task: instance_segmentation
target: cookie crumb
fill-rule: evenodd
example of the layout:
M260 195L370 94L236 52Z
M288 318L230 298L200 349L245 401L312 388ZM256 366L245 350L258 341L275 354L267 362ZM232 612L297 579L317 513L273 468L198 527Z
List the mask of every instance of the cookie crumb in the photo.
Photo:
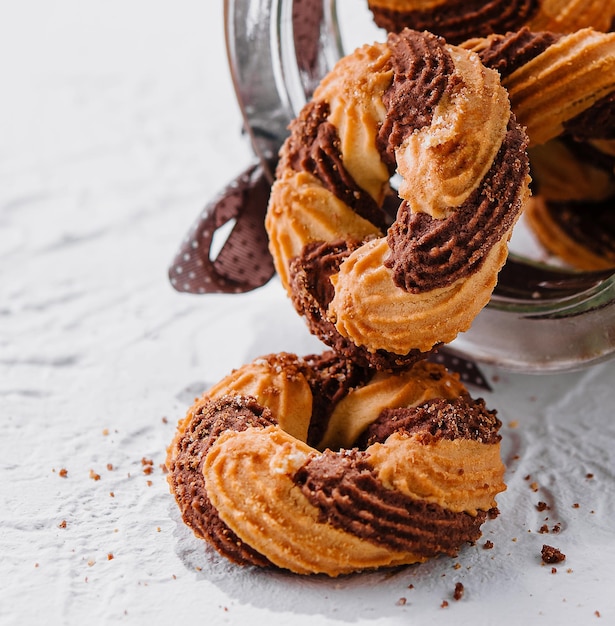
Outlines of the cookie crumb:
M66 520L62 520L58 525L59 528L65 529L67 527L67 523Z
M540 501L539 501L536 506L536 509L540 512L542 512L546 510L550 510L550 508L546 502Z
M461 582L457 582L455 585L454 594L453 592L453 597L456 601L460 600L463 596L465 591L464 586Z
M487 539L483 545L483 549L484 549L488 550L493 548L494 546L493 542Z
M93 471L95 470L90 469L89 473L89 477L94 480L97 481L101 479L101 476L97 473Z
M65 478L67 477L68 473L67 469L63 468L61 470L60 468L59 475L60 477Z
M542 548L541 553L542 559L544 563L552 564L555 563L560 563L564 561L566 557L560 550L554 547L545 544Z
M449 604L447 600L443 600L441 604L441 608L445 608L449 606Z
M143 473L147 475L151 474L153 471L153 460L144 457L141 459L141 463L143 467Z
M397 600L396 605L398 606L402 606L406 605L407 601L408 600L404 597L401 597Z

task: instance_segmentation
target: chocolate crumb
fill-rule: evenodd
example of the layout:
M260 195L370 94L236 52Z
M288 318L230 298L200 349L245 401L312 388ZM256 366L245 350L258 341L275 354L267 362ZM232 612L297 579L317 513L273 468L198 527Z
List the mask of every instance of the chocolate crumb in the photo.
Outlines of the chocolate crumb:
M493 507L487 512L489 519L494 520L498 517L500 512L498 508L499 507Z
M587 479L590 480L594 478L594 474L590 473L587 473L586 476Z
M60 528L65 529L67 527L67 523L66 520L61 520L63 521L58 524L59 529Z
M492 549L494 546L493 542L489 540L488 540L483 544L483 548L487 550Z
M453 597L456 601L460 600L463 596L465 591L464 586L461 582L457 582L455 585L454 594L453 592Z
M59 476L63 478L66 478L68 473L67 469L63 468L59 470Z
M594 613L596 617L600 618L601 616L600 612L597 609Z
M400 597L396 603L397 606L402 606L406 604L407 603L407 599L404 597Z
M557 568L552 566L551 571L552 574L556 574L557 572Z
M536 505L536 509L541 512L546 510L550 510L550 507L545 502L541 501Z
M580 508L580 507L579 503L575 503L571 506L574 508Z
M550 564L563 562L567 556L560 551L560 550L551 546L545 544L542 548L541 553L542 558L544 563Z
M445 608L449 606L449 605L448 601L444 600L443 600L441 604L441 608Z

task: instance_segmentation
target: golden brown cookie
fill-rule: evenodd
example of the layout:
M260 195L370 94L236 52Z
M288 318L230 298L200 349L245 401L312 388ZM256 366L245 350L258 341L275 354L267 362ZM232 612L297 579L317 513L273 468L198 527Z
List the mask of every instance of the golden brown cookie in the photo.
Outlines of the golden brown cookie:
M615 33L602 33L589 28L567 35L523 29L517 32L468 41L462 45L476 51L485 65L497 70L502 75L502 83L509 91L513 109L519 121L526 126L530 142L529 153L534 197L528 206L528 222L543 246L568 264L579 269L603 269L615 265Z
M417 30L427 30L444 37L451 43L458 44L470 38L518 30L525 25L534 31L547 30L554 32L569 33L590 26L601 31L607 31L611 29L615 15L615 0L367 0L376 24L390 32L398 32L407 27Z
M582 135L588 139L591 125L600 134L608 131L597 124L600 115L610 116L610 129L612 133L613 121L611 96L615 90L615 33L603 33L587 27L571 34L561 35L551 32L533 32L527 29L464 42L463 47L477 52L485 65L498 71L509 94L512 108L520 124L526 127L531 145L539 145L563 134Z
M459 332L465 331L489 300L500 268L506 260L508 239L528 194L528 166L525 134L511 113L508 97L496 72L485 68L476 54L448 44L434 35L406 30L381 44L367 45L341 60L317 88L312 99L291 126L291 134L283 146L266 220L275 267L298 312L305 316L313 333L339 352L356 361L384 369L402 368L422 357L438 344L452 341ZM393 224L382 207L396 198L389 181L396 171L400 178L396 212Z
M280 567L301 574L322 573L332 576L368 569L419 562L440 554L455 555L466 542L475 542L488 515L497 513L495 496L504 489L498 418L481 400L472 399L457 377L433 363L423 362L398 375L362 369L330 352L303 358L290 354L267 355L237 370L196 401L179 427L167 455L168 481L186 523L225 556L240 564Z

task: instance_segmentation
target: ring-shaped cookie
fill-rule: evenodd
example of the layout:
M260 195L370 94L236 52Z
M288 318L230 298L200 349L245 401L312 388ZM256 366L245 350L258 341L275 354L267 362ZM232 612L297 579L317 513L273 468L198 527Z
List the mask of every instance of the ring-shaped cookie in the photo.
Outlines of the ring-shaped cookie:
M504 489L498 418L481 400L473 400L457 377L435 363L423 362L398 375L362 369L331 352L304 358L284 353L262 357L236 370L197 400L179 426L167 456L168 481L187 525L229 559L242 565L275 566L301 574L323 573L332 576L368 569L420 562L441 554L456 555L464 543L477 541L486 517L497 514L495 496Z
M598 270L615 267L615 33L601 33L589 27L570 34L558 34L550 32L532 32L527 29L465 42L462 46L477 52L485 65L498 71L509 93L513 110L519 122L526 127L530 143L529 154L532 179L533 197L526 206L526 222L546 249L571 266L586 270Z
M430 31L445 38L449 43L458 44L470 38L516 31L525 26L534 31L549 31L563 33L570 33L590 26L600 31L611 30L615 16L615 0L368 0L375 23L389 32L398 32L405 28Z
M527 138L511 113L508 97L496 71L485 68L476 54L448 44L432 34L406 30L382 43L364 46L341 60L317 88L313 97L290 127L291 133L283 147L266 219L274 265L297 310L306 317L313 333L346 357L383 369L406 367L439 344L449 342L468 327L490 298L499 270L506 260L510 233L528 196ZM390 180L395 171L399 174L398 193L402 200L391 228L383 206L398 199L391 191Z

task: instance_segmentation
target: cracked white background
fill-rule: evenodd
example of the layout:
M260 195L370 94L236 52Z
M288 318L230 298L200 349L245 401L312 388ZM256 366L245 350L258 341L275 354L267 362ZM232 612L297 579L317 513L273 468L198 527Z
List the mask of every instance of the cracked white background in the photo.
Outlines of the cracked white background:
M0 624L301 624L615 624L613 569L615 561L615 361L566 375L535 377L484 368L494 390L483 394L500 415L509 490L499 497L500 517L485 524L483 538L454 559L442 558L424 565L331 580L236 568L216 555L182 526L161 467L176 424L195 395L237 366L261 354L281 350L307 352L321 348L298 319L276 280L258 291L240 296L191 296L174 292L167 281L167 266L203 204L251 161L226 66L221 1L171 0L22 0L0 6ZM567 554L555 573L540 563L543 542ZM452 596L456 581L464 584L465 596L457 602ZM551 508L538 511L541 500Z

